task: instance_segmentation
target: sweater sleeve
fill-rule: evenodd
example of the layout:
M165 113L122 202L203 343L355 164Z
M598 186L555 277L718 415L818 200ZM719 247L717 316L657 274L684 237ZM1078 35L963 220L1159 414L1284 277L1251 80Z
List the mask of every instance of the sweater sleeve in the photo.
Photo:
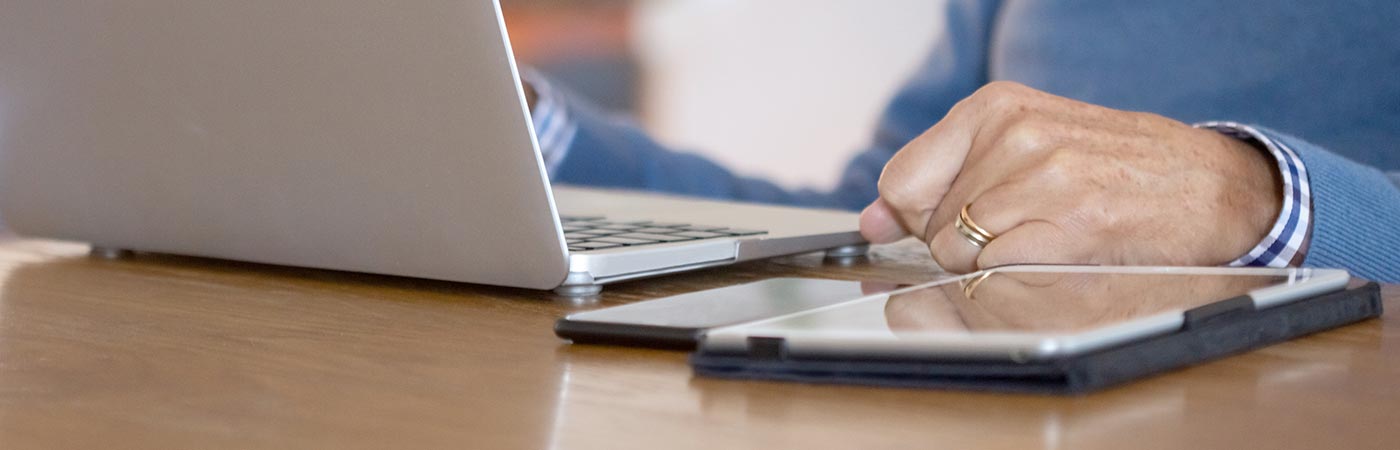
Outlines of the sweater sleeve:
M1375 168L1352 161L1299 138L1267 129L1259 128L1273 139L1294 150L1306 166L1311 190L1312 218L1310 241L1304 261L1304 266L1345 268L1357 276L1381 282L1400 283L1400 177L1400 173L1385 173Z
M788 190L766 180L736 175L729 169L695 154L668 148L658 143L625 117L609 117L575 98L565 95L562 102L577 127L551 177L561 183L650 190L686 195L756 202L859 210L876 198L878 178L885 164L902 146L939 120L955 103L973 92L986 81L987 42L998 2L990 0L955 0L948 3L946 14L947 21L930 56L906 86L899 91L882 116L871 145L850 160L836 189L830 191Z

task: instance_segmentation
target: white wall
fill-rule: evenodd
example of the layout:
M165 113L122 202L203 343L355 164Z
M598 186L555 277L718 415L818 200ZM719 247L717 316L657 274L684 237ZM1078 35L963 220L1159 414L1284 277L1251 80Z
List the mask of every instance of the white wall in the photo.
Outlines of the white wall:
M875 121L892 94L925 56L941 23L942 0L652 0L641 2L637 16L636 46L646 82L642 94L643 121L651 132L667 143L703 153L743 173L765 176L788 186L832 187L846 161L869 141Z

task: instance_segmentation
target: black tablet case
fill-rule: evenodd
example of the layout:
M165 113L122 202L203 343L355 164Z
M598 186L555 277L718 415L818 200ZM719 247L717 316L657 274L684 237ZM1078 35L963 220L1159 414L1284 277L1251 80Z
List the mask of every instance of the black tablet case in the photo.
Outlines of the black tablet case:
M1179 368L1228 356L1382 315L1379 284L1370 284L1256 312L1249 297L1238 297L1188 311L1181 331L1077 356L1038 362L869 359L865 360L796 358L787 355L781 338L751 338L749 354L740 355L697 352L690 360L697 375L729 378L781 380L803 382L1057 394L1082 394Z
M556 321L554 330L556 335L577 344L591 344L629 346L674 350L694 351L699 340L707 328L653 326L647 325L575 321L565 317Z

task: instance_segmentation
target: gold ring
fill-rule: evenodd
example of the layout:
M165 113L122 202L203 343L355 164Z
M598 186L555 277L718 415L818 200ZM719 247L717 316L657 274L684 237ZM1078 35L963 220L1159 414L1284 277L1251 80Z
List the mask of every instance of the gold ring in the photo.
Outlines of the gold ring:
M979 249L984 247L997 237L996 235L979 226L973 222L969 215L969 209L972 203L968 203L962 209L955 223L955 227L959 234Z
M965 279L960 282L965 298L969 300L973 300L973 294L977 287L990 276L993 272L984 272L977 276L969 279Z

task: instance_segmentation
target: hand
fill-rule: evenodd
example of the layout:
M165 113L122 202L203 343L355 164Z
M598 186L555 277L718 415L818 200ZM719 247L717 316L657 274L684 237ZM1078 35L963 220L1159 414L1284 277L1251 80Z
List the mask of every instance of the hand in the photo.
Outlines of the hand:
M953 107L945 118L900 150L886 166L879 182L880 198L865 210L860 221L863 235L873 243L892 242L910 234L927 243L936 262L947 271L964 272L1013 263L1066 263L1120 265L1220 265L1240 257L1265 237L1282 204L1282 184L1272 157L1239 140L1152 114L1112 110L1044 93L1016 83L991 83ZM972 220L998 237L981 249L955 231L954 219L967 204Z

